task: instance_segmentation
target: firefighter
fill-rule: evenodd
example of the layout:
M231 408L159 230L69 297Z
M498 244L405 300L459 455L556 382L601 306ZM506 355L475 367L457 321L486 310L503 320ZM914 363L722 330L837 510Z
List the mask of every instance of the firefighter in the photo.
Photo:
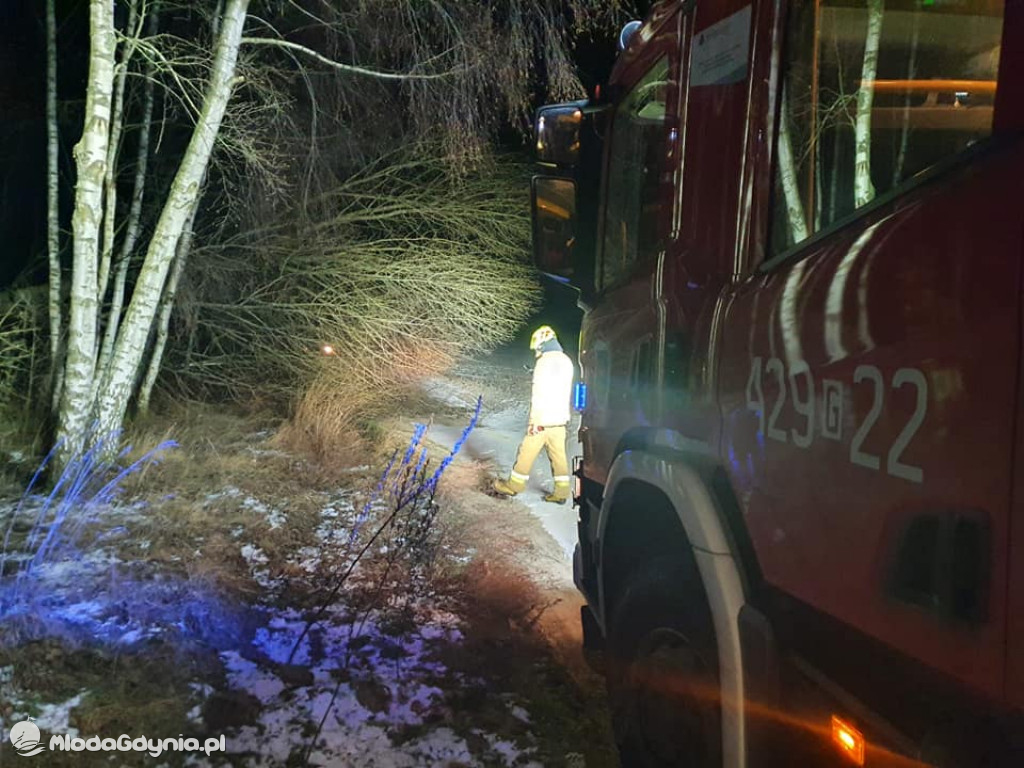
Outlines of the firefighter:
M546 325L540 327L532 334L530 347L537 357L533 373L531 403L526 434L519 447L515 464L507 481L499 479L494 482L493 489L501 495L514 496L525 489L531 468L541 450L546 449L551 464L555 490L545 496L545 501L562 504L568 500L570 492L570 477L566 454L566 426L570 419L570 403L575 369L571 360L563 351L552 328Z

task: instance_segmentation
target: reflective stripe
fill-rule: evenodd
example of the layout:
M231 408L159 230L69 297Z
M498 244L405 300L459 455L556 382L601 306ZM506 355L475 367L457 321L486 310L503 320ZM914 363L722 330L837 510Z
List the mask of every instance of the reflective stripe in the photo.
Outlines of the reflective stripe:
M570 480L570 476L566 475L564 476L554 476L553 478L556 483L568 483Z
M522 481L526 481L530 476L518 473L513 470L510 473L510 477Z

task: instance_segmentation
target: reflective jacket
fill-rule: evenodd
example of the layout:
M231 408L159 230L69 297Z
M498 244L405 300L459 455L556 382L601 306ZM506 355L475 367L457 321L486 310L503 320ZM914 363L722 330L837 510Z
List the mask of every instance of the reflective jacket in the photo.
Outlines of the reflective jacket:
M560 350L545 352L537 358L533 373L531 405L528 423L532 426L562 426L570 421L570 406L574 375L574 367L570 358Z

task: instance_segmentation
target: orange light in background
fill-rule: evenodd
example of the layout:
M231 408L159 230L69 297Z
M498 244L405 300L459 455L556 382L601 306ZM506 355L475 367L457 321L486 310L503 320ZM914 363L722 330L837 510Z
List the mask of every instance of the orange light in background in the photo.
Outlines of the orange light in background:
M861 733L838 717L833 715L831 719L831 726L832 740L835 746L858 766L864 766L866 741Z
M329 344L323 344L321 347L322 354L326 356L330 356L335 354L335 350L333 346Z
M900 80L872 80L873 89L877 92L900 92L907 91L926 92L949 91L963 91L988 94L994 94L997 89L997 80L966 80L956 79L934 80L918 80L902 79Z

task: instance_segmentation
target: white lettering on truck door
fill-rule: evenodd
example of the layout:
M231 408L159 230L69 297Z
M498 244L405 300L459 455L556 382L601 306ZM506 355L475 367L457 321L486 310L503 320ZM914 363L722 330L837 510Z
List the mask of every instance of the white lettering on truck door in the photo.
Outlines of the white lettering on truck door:
M812 371L803 360L796 361L787 372L782 360L774 357L765 362L758 356L753 358L746 386L746 408L757 414L759 434L778 443L791 443L799 448L810 448L818 431L816 414L821 412L820 437L840 442L843 438L843 417L846 395L855 387L870 387L871 405L864 419L855 429L850 442L848 457L852 464L874 471L882 469L881 457L864 450L864 442L885 411L886 396L885 376L876 365L860 365L854 371L851 385L836 379L822 379L818 388ZM913 412L888 451L884 471L891 476L915 483L923 483L924 469L905 463L900 459L925 420L928 406L928 382L923 372L914 368L900 368L893 374L891 389L896 390L910 385L916 389L916 404ZM786 406L787 399L792 399L792 410L803 420L788 431L777 424ZM763 377L770 376L778 394L766 418ZM817 408L817 394L820 390L822 398L822 409Z

